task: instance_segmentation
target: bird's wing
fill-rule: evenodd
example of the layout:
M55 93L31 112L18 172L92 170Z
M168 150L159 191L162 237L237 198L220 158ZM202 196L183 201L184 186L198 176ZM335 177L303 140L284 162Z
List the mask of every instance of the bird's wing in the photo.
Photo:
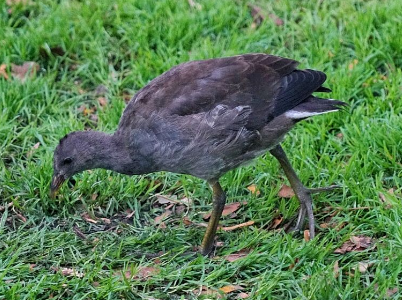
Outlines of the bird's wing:
M247 129L257 129L262 127L276 116L294 107L305 99L313 92L318 89L325 80L325 75L319 71L306 70L300 71L296 69L298 62L290 59L264 54L248 54L231 57L189 62L177 66L166 72L152 81L136 94L125 110L119 127L129 126L137 113L144 117L156 113L167 116L171 115L184 116L212 112L216 106L223 105L229 108L234 108L238 106L248 106L252 109L246 125Z

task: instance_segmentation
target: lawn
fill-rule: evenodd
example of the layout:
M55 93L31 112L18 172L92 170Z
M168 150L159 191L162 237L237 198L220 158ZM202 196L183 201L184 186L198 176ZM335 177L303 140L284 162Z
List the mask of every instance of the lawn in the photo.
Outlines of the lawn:
M402 71L402 17L399 0L305 1L288 0L280 1L209 0L57 1L33 1L1 0L0 8L0 299L241 299L402 299ZM220 182L227 192L228 203L241 202L239 209L220 220L225 227L246 223L250 225L230 231L218 231L218 247L211 257L190 254L200 243L205 230L203 216L210 210L211 192L206 183L194 177L161 172L147 175L128 177L100 169L74 176L75 181L63 186L57 199L49 199L53 151L60 138L70 131L88 129L112 132L116 129L122 111L132 95L153 78L179 63L191 60L234 55L249 52L263 52L296 59L301 62L301 67L322 70L328 74L327 86L333 90L329 97L346 101L350 106L341 112L319 116L298 124L286 138L283 145L302 181L310 188L338 184L343 188L328 193L314 195L314 209L317 220L317 237L309 242L303 233L291 235L283 232L299 209L297 199L279 192L287 182L278 162L267 153L249 165L227 173Z

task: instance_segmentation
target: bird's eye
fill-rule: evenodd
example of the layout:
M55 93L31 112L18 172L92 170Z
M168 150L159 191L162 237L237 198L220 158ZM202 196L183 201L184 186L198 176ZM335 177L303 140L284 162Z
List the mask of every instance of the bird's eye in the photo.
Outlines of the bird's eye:
M64 159L63 162L64 165L70 164L72 162L72 158L70 157L68 157Z

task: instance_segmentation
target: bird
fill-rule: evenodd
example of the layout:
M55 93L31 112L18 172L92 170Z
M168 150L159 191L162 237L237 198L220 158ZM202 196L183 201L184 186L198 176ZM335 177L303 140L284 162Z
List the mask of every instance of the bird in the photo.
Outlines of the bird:
M54 150L53 167L54 171L50 187L50 196L54 198L64 181L83 171L98 168L106 169L128 175L137 175L163 171L192 175L208 182L212 189L212 213L199 250L202 255L208 255L213 249L219 221L226 202L226 194L218 181L224 174L268 152L278 160L300 204L294 231L302 230L307 215L310 238L315 237L315 224L311 194L315 191L304 186L298 177L281 145L285 136L297 123L310 117L340 110L348 104L338 100L315 97L314 92L332 92L329 88L322 86L326 80L325 72L309 69L298 69L298 61L278 56L261 53L252 53L234 56L190 61L179 64L152 80L134 95L123 112L116 131L112 134L96 131L75 131L64 136ZM334 187L322 187L320 191L330 190Z

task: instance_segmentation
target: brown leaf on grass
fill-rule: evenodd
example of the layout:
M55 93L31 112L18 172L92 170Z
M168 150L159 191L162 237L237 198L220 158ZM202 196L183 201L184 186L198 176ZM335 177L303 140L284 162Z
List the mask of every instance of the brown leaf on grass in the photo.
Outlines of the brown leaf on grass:
M155 224L158 225L162 223L162 221L172 214L172 211L168 210L167 210L160 215L158 216L154 219Z
M27 156L30 157L31 157L35 150L39 148L40 144L40 142L38 142L27 152Z
M175 204L184 205L188 206L192 204L192 200L186 197L183 198L179 200L174 198L173 197L173 196L158 194L156 195L155 195L159 204Z
M336 137L340 140L342 140L344 138L344 134L343 133L340 133L336 134Z
M146 267L141 267L138 271L134 278L139 279L146 279L153 276L158 274L160 271L160 269L156 267L150 266Z
M358 262L357 268L361 274L363 274L367 272L370 267L374 265L374 262L366 262L362 261L364 262ZM355 270L356 268L357 267L352 268Z
M35 264L29 264L29 270L30 272L34 271L34 270L37 265Z
M233 213L233 212L237 211L242 204L246 204L248 202L239 203L241 202L235 202L233 203L232 203L225 205L224 210L223 208L222 216L226 216ZM203 219L206 220L210 218L212 212L209 212L203 216Z
M292 198L295 194L292 188L289 186L285 184L283 184L278 193L278 196L284 198Z
M348 66L348 68L350 71L353 70L358 63L359 61L356 59L354 59Z
M276 15L272 13L270 15L269 13L269 18L274 21L275 25L279 26L283 26L284 25L284 21Z
M281 224L283 220L283 216L279 216L275 218L271 221L271 223L268 227L268 229L275 229Z
M245 257L250 253L250 249L243 249L235 253L230 254L225 256L224 259L230 262L233 262Z
M252 27L257 27L264 21L265 17L263 13L261 8L255 5L251 4L248 5L250 9L250 13L253 19L255 25Z
M97 199L98 195L97 193L93 193L91 196L91 200L94 201Z
M238 294L236 298L237 299L245 299L249 297L250 296L246 293L242 292Z
M339 272L340 268L339 269L339 264L338 260L336 261L335 261L333 269L334 278L337 278L339 276Z
M83 213L82 215L81 213L81 217L84 218L82 219L90 223L97 224L98 222L97 218L95 216L93 220L92 216L91 218L88 213Z
M192 292L198 296L202 296L200 295L207 296L211 296L215 298L213 299L221 299L222 297L221 293L220 292L216 290L210 289L206 286L202 286L198 289L196 289Z
M254 22L252 23L255 24L251 27L259 27L261 24L266 18L267 13L264 13L263 9L255 5L251 4L249 4L250 12ZM267 16L278 26L283 26L284 23L282 19L279 18L276 14L272 13L271 13Z
M18 79L22 81L23 82L25 81L27 77L33 77L40 68L39 64L35 62L30 61L24 63L20 67L19 65L11 64L12 73L13 77Z
M136 273L133 274L130 270L124 272L123 275L127 280L131 280L136 279L143 280L148 279L148 278L158 274L161 270L157 267L153 266L148 266L144 267L140 267L138 268ZM122 270L118 271L117 270L114 274L119 277L121 278L121 272Z
M391 289L387 289L386 294L386 295L388 298L392 296L398 292L398 287L395 287Z
M250 226L254 224L256 222L252 221L248 221L248 222L243 223L232 226L226 227L222 227L218 228L224 231L231 231L241 228Z
M299 262L299 258L295 258L294 262L290 265L288 269L291 270L295 268L295 267Z
M308 230L304 230L304 240L308 242L309 240L310 242L310 231Z
M385 209L390 209L394 206L391 203L384 194L380 192L379 195L379 199L380 197L381 202L385 204ZM393 189L392 189L391 193L392 191L392 195L393 193Z
M182 220L183 220L184 225L188 226L193 224L191 220L186 216L184 216Z
M10 208L14 205L13 202L12 202L8 203L8 204L4 206L0 206L0 212L2 212L6 210L6 208Z
M107 224L111 224L111 220L107 218L99 218L103 223Z
M252 184L246 188L254 195L258 196L260 195L260 191L259 190L255 184Z
M72 268L63 267L57 268L59 267L51 267L52 270L56 272L60 272L63 276L70 277L75 277L80 278L84 277L85 274L82 272L80 272Z
M336 249L334 253L340 254L344 254L348 252L357 251L363 251L367 249L373 248L374 244L372 238L365 236L359 235L361 236L352 236L349 241L346 241L341 247Z
M130 209L126 210L127 215L123 217L126 219L131 219L135 213L135 210L131 210Z
M226 294L231 293L235 291L243 290L245 288L239 285L226 285L228 286L221 287L219 290Z
M105 97L98 97L97 100L100 106L102 107L106 107L108 102L107 98Z
M6 79L7 81L9 78L9 77L6 70L7 66L6 64L1 64L0 67L0 77L2 77Z
M78 108L78 112L83 114L85 116L89 116L94 115L92 114L96 111L96 107L93 107L89 108L85 105L84 104L82 105Z

